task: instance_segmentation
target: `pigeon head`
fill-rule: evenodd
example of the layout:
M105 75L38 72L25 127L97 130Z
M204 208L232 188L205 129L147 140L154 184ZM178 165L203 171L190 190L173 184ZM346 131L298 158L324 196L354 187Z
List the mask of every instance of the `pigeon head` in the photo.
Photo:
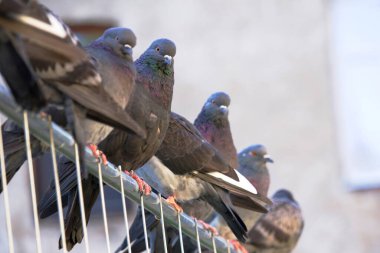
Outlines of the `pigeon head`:
M158 39L153 42L149 47L140 57L137 61L138 64L149 65L152 69L160 72L166 75L172 75L173 71L174 57L176 53L176 48L175 43L168 39Z
M226 93L222 92L219 92L212 94L207 100L202 109L201 115L202 113L206 118L214 120L222 119L223 118L227 119L228 117L228 111L229 113L228 107L230 104L230 98Z
M129 28L117 27L113 27L115 28L111 28L107 29L99 39L97 39L97 42L99 42L104 46L108 47L114 52L123 57L131 58L132 56L132 49L136 44L136 37L132 30L128 29Z
M260 194L267 196L268 191L270 183L270 177L268 169L266 165L267 162L274 162L267 154L266 148L262 145L258 144L259 145L253 145L246 148L238 154L238 158L239 166L238 171L248 178L250 182L254 185Z
M239 163L248 164L248 163L253 165L253 166L262 164L266 164L268 162L272 163L274 162L269 156L265 147L266 146L260 145L262 144L258 144L256 145L252 145L248 147L239 153Z
M278 199L290 201L297 203L294 198L292 193L288 190L284 189L280 189L279 191L278 189L272 197L272 199Z

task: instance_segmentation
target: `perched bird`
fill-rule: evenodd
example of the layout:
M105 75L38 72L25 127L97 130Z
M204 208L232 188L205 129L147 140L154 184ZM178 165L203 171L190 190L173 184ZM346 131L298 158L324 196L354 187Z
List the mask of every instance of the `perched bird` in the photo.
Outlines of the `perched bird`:
M132 59L132 48L135 44L136 38L134 34L130 29L118 27L106 30L103 35L89 45L86 49L87 53L92 57L92 64L102 76L102 87L107 88L119 105L126 106L129 100L130 94L134 87L134 83L136 72ZM7 165L8 183L26 159L26 155L24 135L24 131L8 120L2 129L4 138L5 158ZM79 120L72 121L80 128L82 143L92 143L97 144L109 134L112 128L82 116ZM48 105L42 110L46 114L51 115L53 121L62 126L67 125L67 121L70 121L70 117L75 117L82 114L78 111L78 113L66 113L64 109L60 107L52 105ZM40 142L35 138L31 136L31 144L34 157L43 153ZM96 156L96 146L91 144L92 151ZM94 101L91 102L101 105L101 101ZM79 133L77 130L77 138Z
M254 226L249 232L249 239L245 246L249 252L264 253L290 253L296 245L302 233L304 225L304 221L300 207L290 191L283 189L277 191L272 197L273 204L269 208L269 212L261 215Z
M234 210L230 199L230 195L244 196L249 196L252 203L255 207L260 206L262 212L267 211L262 202L271 202L265 198L259 195L254 187L245 178L226 163L216 149L205 140L195 127L187 120L183 117L172 112L168 129L165 138L155 156L146 164L135 172L166 198L167 197L177 210L181 212L181 208L173 200L182 203L186 201L197 199L202 199L213 207L226 221L228 225L239 240L244 241L246 236L246 228L243 222ZM118 250L122 250L127 246L125 240ZM136 237L136 242L140 239Z
M128 102L129 96L134 85L135 71L132 58L132 48L136 43L136 38L131 30L124 28L114 28L106 31L103 36L94 42L86 49L82 47L70 29L49 9L33 0L28 1L2 0L0 6L0 71L7 83L17 103L27 110L39 111L49 104L56 104L64 106L69 127L79 146L80 158L83 166L84 160L84 149L86 144L96 144L108 134L112 129L96 122L98 122L127 131L146 137L146 133L124 109Z
M239 166L238 171L247 178L250 182L257 190L262 196L267 196L270 183L270 177L269 172L267 167L267 163L273 163L273 161L267 153L266 149L263 145L257 144L259 145L252 145L246 148L240 152L238 156ZM247 209L243 207L237 207L236 210L237 212L246 224L248 229L252 228L256 221L260 215L260 213ZM235 239L235 237L223 219L219 216L215 216L210 224L216 227L216 228L222 236L228 239ZM236 200L234 203L236 204Z
M203 106L201 111L198 115L194 122L195 127L197 128L204 138L218 150L223 157L225 161L227 161L231 167L236 168L238 167L237 154L236 148L235 148L228 118L229 112L228 108L230 104L231 100L228 94L222 92L218 92L211 95L207 100Z
M174 71L173 67L176 50L175 44L171 41L167 39L160 39L153 42L150 46L135 62L137 73L135 88L126 109L147 133L147 138L142 138L138 135L115 129L99 144L99 148L105 153L110 161L115 164L121 164L124 169L129 171L137 169L152 157L159 147L165 135L168 128L174 82ZM62 195L65 199L69 194L69 207L65 223L67 244L69 249L82 240L82 225L80 221L79 199L78 197L74 164L63 157L60 163L62 165L59 169L62 176L60 179ZM99 187L97 179L90 175L88 179L84 179L83 186L84 194L89 197L85 201L87 221L92 207L99 194ZM40 203L40 215L43 219L56 211L56 202L54 185L52 184ZM140 191L144 191L144 186L141 180L133 174L133 176L139 184Z
M228 108L231 102L229 95L223 92L216 92L209 97L203 106L201 111L198 115L194 122L194 125L205 139L213 146L217 149L219 153L231 168L237 168L238 164L237 159L237 152L233 140L228 118L229 112ZM190 215L202 220L208 221L208 219L213 213L213 208L204 201L196 199L183 203L182 206L185 212Z

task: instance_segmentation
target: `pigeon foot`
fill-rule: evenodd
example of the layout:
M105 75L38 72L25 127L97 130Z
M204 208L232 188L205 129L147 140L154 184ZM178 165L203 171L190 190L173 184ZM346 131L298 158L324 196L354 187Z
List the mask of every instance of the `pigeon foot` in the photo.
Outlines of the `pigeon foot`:
M87 144L88 148L92 151L93 156L99 159L103 164L104 165L106 166L108 163L108 161L105 154L101 151L97 149L99 148L94 144Z
M183 211L182 207L178 205L178 203L176 201L174 196L169 196L166 200L168 203L169 204L179 213L182 213Z
M139 190L140 193L146 195L150 195L150 194L152 190L150 186L133 171L130 172L126 170L125 173L130 176L137 182Z

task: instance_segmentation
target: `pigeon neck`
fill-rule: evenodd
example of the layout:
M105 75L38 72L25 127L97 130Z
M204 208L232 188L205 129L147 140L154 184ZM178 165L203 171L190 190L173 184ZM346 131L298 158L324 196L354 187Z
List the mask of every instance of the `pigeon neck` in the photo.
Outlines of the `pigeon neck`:
M228 161L229 165L236 169L238 164L237 159L237 152L233 140L228 120L222 124L217 124L213 121L208 120L201 116L196 119L194 123L196 127L200 132L204 138L218 150L226 161Z
M247 166L240 166L238 170L238 171L246 177L255 187L260 194L266 196L268 192L270 183L270 177L269 172L265 164L262 164L254 163ZM242 165L242 161L239 161L239 164Z
M153 68L151 64L146 64L142 61L136 61L136 66L137 74L136 85L140 85L153 97L155 101L161 104L165 109L170 110L173 92L174 80L174 73L172 70L170 74L163 73L163 72Z

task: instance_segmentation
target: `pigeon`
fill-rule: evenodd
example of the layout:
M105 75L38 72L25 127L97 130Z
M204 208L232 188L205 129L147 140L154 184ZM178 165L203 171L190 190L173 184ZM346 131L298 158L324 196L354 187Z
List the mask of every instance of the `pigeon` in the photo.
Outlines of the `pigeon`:
M180 203L196 199L202 199L213 207L226 221L228 225L240 241L245 241L246 226L234 210L230 199L230 195L249 196L254 206L261 206L262 213L267 211L262 202L271 202L267 199L257 194L256 190L245 178L226 163L216 149L204 139L199 131L185 118L173 112L172 111L168 129L165 138L155 156L146 164L135 172L141 177L154 189L161 193L176 210L180 212L181 208L174 200ZM127 245L125 239L118 250L122 252ZM212 228L203 223L206 229L214 230ZM135 224L142 224L142 222L135 221Z
M135 62L137 73L136 84L126 109L132 116L147 132L147 138L142 138L138 135L117 129L115 129L99 144L99 148L105 153L110 161L115 164L120 164L127 171L132 171L137 169L149 160L156 152L164 138L169 124L169 119L174 82L174 57L176 53L176 48L174 43L167 39L157 39L150 46ZM60 178L62 195L63 197L68 199L69 212L67 213L65 221L67 245L69 250L82 240L82 225L80 221L79 199L76 187L75 166L72 162L65 158L62 158L59 169L62 174ZM86 222L88 222L90 211L99 193L99 187L97 179L90 175L88 179L84 179L83 190L86 194L90 196L85 202L86 210ZM44 218L49 216L56 211L55 189L52 183L50 188L45 194L40 204L40 217ZM147 186L134 173L133 176L139 184L140 191L145 191Z
M249 239L245 246L249 252L264 253L290 253L296 245L302 233L304 225L304 221L300 207L290 191L283 189L277 191L272 197L273 204L269 208L268 213L262 214L253 227L249 232Z
M262 196L267 196L270 182L270 177L268 169L266 163L273 163L273 161L267 153L265 146L258 144L256 145L252 145L246 148L240 152L238 156L239 166L238 171L247 178L250 182L257 190ZM244 221L248 229L252 228L258 218L260 213L240 207L236 207L236 211ZM215 216L210 223L219 231L222 236L228 239L232 240L236 239L235 237L223 219L219 216Z
M89 45L86 49L87 53L92 57L94 65L103 78L102 84L112 93L119 104L127 105L130 95L134 87L134 81L136 73L135 67L132 61L132 48L135 44L136 38L133 32L129 28L115 27L106 30L103 35ZM26 155L24 135L24 131L18 127L13 123L5 123L5 127L3 127L4 147L6 153L5 158L7 165L8 182L12 179L13 175L17 172L26 159ZM84 118L74 122L83 130L82 143L93 143L97 144L111 132L112 128L87 118ZM51 104L43 108L44 113L51 116L53 121L61 126L67 126L67 115L64 108ZM31 136L32 155L35 157L42 154L47 148L41 149L41 143L35 138ZM96 156L96 145L90 145L95 156ZM126 46L128 42L132 46ZM120 78L113 78L114 75ZM70 115L75 117L72 113Z
M238 168L238 158L232 135L228 118L229 107L231 100L229 96L223 92L218 92L213 94L208 98L196 119L194 124L208 142L213 145L234 168ZM246 149L239 154L239 161L241 165L238 170L242 174L251 182L262 196L267 196L268 186L264 191L262 184L258 185L251 180L256 178L252 176L259 168L267 172L265 162L273 162L266 154L266 150L262 145L257 145ZM219 234L228 239L235 240L236 238L223 218L213 211L212 207L202 200L193 200L185 202L182 206L186 213L209 223L216 228ZM243 208L235 207L235 209L249 229L253 226L253 217L258 217L261 213ZM186 251L193 251L197 249L196 243L186 243ZM253 151L263 155L255 157L248 151ZM242 247L236 241L232 241L236 249ZM174 251L179 250L180 246L178 242L173 248ZM232 197L233 202L236 197ZM263 167L261 162L264 162ZM249 169L244 169L249 166Z
M197 117L194 122L195 127L197 128L204 138L218 150L223 157L225 161L227 161L231 167L238 168L237 153L233 140L229 122L228 118L229 110L228 108L231 100L228 94L222 92L218 92L211 95L207 100L203 106L201 111Z
M70 29L50 10L36 1L25 1L3 0L0 4L0 65L0 71L7 83L17 103L24 109L39 112L46 104L57 104L65 107L68 125L78 143L81 162L84 166L84 150L86 144L96 144L101 140L115 127L146 137L146 133L124 109L127 104L134 84L135 72L132 57L132 48L136 43L136 38L131 30L124 28L112 28L106 31L103 36L94 42L86 49L82 47ZM104 123L109 128L96 122Z
M194 125L205 139L213 146L216 148L226 162L233 168L237 168L238 164L237 159L237 152L233 140L228 118L229 110L228 108L231 102L229 95L223 92L216 92L209 97L203 106L201 111L198 115L194 122ZM198 200L187 201L181 205L186 213L199 219L207 221L208 219L213 213L212 207L205 202L197 199Z

